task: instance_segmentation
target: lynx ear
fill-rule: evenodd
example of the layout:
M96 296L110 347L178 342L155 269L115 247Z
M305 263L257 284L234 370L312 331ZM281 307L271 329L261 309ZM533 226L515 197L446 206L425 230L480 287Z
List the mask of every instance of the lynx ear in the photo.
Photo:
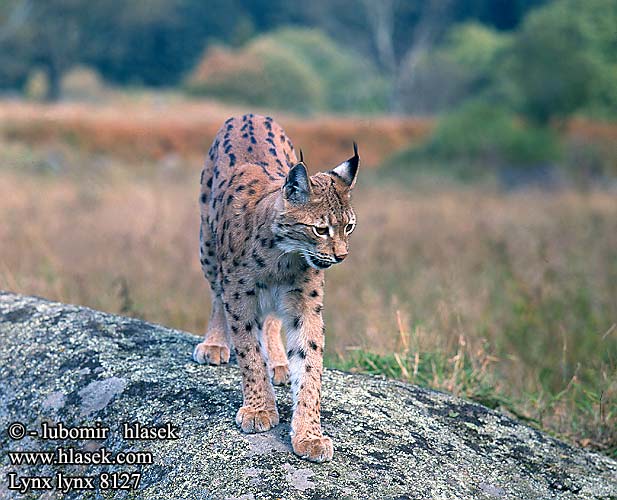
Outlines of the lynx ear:
M290 169L283 187L283 191L285 199L294 204L303 204L308 202L311 192L310 180L304 163L299 163Z
M354 186L356 181L359 164L358 148L355 140L353 143L354 153L353 157L342 163L329 172L330 174L340 178L351 190Z

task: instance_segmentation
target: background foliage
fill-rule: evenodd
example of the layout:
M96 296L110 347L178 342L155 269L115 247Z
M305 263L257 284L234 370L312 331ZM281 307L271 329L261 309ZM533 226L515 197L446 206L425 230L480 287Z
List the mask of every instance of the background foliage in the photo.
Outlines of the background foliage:
M76 66L90 65L107 83L171 87L183 82L190 92L254 104L306 112L313 110L434 113L448 110L469 98L482 95L541 125L576 113L605 118L613 117L617 109L617 3L613 0L575 0L496 2L473 0L416 2L349 0L302 2L297 0L268 2L253 0L155 0L148 2L57 0L1 0L0 5L0 89L22 91L28 87L28 79L42 72L47 78L46 98L59 99L62 76Z

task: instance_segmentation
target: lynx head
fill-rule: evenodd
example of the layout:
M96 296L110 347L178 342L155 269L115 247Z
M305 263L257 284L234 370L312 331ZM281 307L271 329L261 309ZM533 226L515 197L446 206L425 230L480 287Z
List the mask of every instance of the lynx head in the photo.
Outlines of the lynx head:
M359 164L357 146L354 142L354 156L329 171L309 176L302 158L289 172L282 188L282 207L275 220L274 228L279 247L287 252L300 252L310 266L317 269L324 269L342 261L348 255L349 237L356 224L356 217L351 205L351 191L356 181Z

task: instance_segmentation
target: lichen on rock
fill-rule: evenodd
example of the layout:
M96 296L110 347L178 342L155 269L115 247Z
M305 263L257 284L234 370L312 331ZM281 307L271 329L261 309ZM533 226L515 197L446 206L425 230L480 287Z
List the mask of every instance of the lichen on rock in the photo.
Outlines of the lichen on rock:
M3 459L0 465L0 498L42 498L34 493L24 496L8 490L7 474L52 475L59 471L74 475L97 475L103 472L141 472L141 484L135 491L75 491L63 497L52 491L46 498L243 499L297 498L328 499L546 499L617 499L617 463L607 457L577 449L482 406L442 393L386 379L327 370L324 374L322 426L335 442L334 461L324 464L307 463L292 454L289 437L291 403L287 388L276 388L282 424L264 434L244 435L234 425L234 415L241 403L240 377L236 366L214 367L201 366L191 362L191 352L198 339L190 334L128 318L9 293L0 293L0 443ZM115 453L122 451L151 451L153 465L133 466L119 465L11 466L5 452L25 450L48 450L62 445L87 450L105 448ZM101 423L111 428L108 437L103 441L47 442L29 435L20 440L10 440L6 430L13 421L20 421L29 429L39 430L43 421L74 426ZM135 441L122 439L122 422L138 422L146 426L162 426L168 422L178 429L179 439Z

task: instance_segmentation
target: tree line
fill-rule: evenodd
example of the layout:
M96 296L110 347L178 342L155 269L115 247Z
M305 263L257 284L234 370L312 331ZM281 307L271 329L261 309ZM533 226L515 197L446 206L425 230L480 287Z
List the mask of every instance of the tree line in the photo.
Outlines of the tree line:
M529 9L543 4L546 0L379 0L317 0L310 2L295 0L156 0L132 2L120 0L0 0L0 89L21 89L33 67L43 69L48 79L48 99L59 98L59 83L63 74L78 63L93 67L108 81L119 85L176 86L197 63L207 47L215 43L238 47L257 35L285 26L319 28L343 46L370 60L389 78L395 81L421 48L439 42L452 24L472 19L499 30L514 29ZM390 105L396 108L399 97L394 86Z

